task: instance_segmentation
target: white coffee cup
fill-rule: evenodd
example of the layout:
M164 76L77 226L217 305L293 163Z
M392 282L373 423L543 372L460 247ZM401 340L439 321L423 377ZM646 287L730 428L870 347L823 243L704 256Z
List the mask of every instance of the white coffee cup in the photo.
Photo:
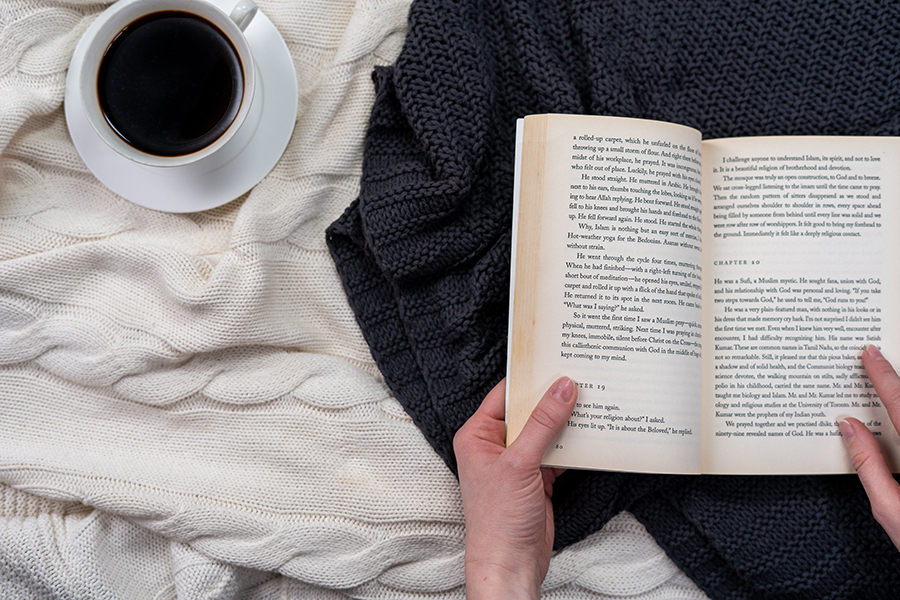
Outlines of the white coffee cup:
M207 0L120 0L104 13L99 29L88 42L80 65L79 92L87 121L103 142L121 156L148 167L174 167L193 165L192 172L210 171L221 167L235 158L251 139L259 123L263 103L262 92L251 50L243 31L252 21L258 9L252 0L238 0L229 14ZM185 153L152 151L136 140L129 141L115 129L103 108L98 77L105 57L112 44L129 26L133 29L159 13L167 14L172 11L200 18L213 26L229 43L240 64L242 85L236 84L240 92L238 100L232 99L228 115L230 119L224 117L219 126L225 130L205 145Z

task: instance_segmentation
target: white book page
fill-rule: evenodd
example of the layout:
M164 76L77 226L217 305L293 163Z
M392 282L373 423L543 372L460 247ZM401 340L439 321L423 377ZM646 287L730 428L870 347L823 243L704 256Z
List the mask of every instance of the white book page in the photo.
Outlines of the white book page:
M700 198L699 132L679 125L631 119L553 115L548 123L546 172L539 240L528 240L540 244L533 331L534 353L529 401L535 404L552 382L561 375L571 376L579 385L578 404L566 428L544 457L547 465L644 472L694 473L700 470Z
M895 138L764 137L711 140L703 142L704 241L704 343L703 411L704 473L853 473L836 421L843 416L853 416L870 426L886 450L897 455L900 441L862 368L860 354L867 342L880 346L888 359L899 358L897 297L900 292L900 247L897 240L900 142Z

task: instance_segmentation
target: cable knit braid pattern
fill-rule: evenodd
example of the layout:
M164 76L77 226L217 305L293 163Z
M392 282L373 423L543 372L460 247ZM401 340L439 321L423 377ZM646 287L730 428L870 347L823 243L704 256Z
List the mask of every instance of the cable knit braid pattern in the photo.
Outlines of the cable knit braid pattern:
M534 113L586 113L657 119L696 127L707 137L767 135L899 135L900 124L900 4L883 2L763 1L417 0L412 6L406 43L394 66L374 73L377 97L368 128L360 196L328 230L328 244L357 319L386 381L439 455L454 469L451 438L505 371L515 118ZM557 483L554 498L558 548L580 540L622 509L630 509L682 569L712 598L895 598L900 592L900 556L873 518L856 477L672 477L568 471Z

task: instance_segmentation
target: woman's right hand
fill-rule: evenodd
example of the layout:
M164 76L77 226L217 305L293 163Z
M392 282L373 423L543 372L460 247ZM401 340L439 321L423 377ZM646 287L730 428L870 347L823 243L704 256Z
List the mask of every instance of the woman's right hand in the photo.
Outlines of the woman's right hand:
M860 420L848 417L839 421L840 430L848 447L853 467L857 472L871 503L873 516L888 534L896 547L900 550L900 484L895 480L873 435ZM880 399L887 411L895 429L900 431L900 379L892 366L875 346L869 344L863 352L862 357L864 368Z

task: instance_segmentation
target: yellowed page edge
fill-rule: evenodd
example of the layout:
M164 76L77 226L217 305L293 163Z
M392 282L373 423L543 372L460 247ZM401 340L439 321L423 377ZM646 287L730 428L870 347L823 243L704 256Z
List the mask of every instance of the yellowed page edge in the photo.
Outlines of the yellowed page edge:
M677 161L683 166L690 160L683 155L692 154L697 160L695 199L682 198L700 213L699 182L700 132L672 123L610 117L574 115L549 115L547 124L540 234L542 245L555 244L537 253L535 269L542 270L540 281L529 293L535 300L528 328L536 342L528 350L532 355L527 373L523 374L531 383L520 388L529 406L521 414L521 425L526 421L531 408L554 378L567 373L579 383L579 404L567 427L543 458L547 465L640 472L699 473L700 468L699 431L700 363L698 342L695 358L675 356L688 351L684 345L675 345L674 332L662 332L668 340L634 340L645 353L623 348L620 341L610 341L608 333L585 345L571 334L569 321L582 319L585 324L605 324L599 328L609 330L611 324L641 321L632 315L670 319L694 319L699 332L699 292L696 307L687 314L633 297L648 277L656 279L666 268L658 260L652 275L648 272L651 255L676 260L695 260L698 276L700 267L699 247L688 259L683 248L676 254L651 244L623 247L624 236L615 237L618 247L609 246L595 233L616 231L611 218L627 237L632 214L654 217L672 209L655 200L666 200L667 190L684 191L693 198L694 194L673 184L680 179L647 182L656 191L624 190L625 199L618 188L603 192L607 184L620 188L627 179L616 174L624 144L650 159L651 149L672 149L656 156L672 156L662 163ZM593 267L568 264L575 257L571 233L588 231L592 222L596 224L595 231L586 236L575 235L582 247L594 247L602 253L629 254L627 265L638 266L646 255L645 269L622 268L623 255L613 262L600 259ZM563 283L571 280L570 268L580 269L579 282L592 279L572 295L602 290L606 297L583 307L593 316L573 314ZM662 226L681 242L681 233L687 233L685 216L665 218ZM648 178L644 169L631 170L631 188L644 187L635 177ZM656 228L642 224L640 232L632 225L631 234L657 236ZM597 220L573 212L587 201L585 208L598 216ZM588 196L595 190L606 197L597 199L607 207L594 206ZM655 357L647 363L653 352L665 352L669 356L662 365ZM662 291L653 290L649 296L662 302ZM598 146L583 153L572 145ZM598 186L569 185L587 180ZM624 161L635 166L646 164L642 158L637 161ZM624 296L621 304L615 296L621 288ZM579 197L573 200L569 191L578 189ZM611 159L600 158L601 152L610 152ZM682 225L667 223L674 218L681 219ZM562 210L550 209L551 200ZM517 275L523 272L521 263L516 270ZM610 227L600 227L600 222L610 223ZM615 336L624 333L613 329Z
M510 276L514 278L515 291L511 308L507 394L507 445L511 444L522 430L539 398L531 398L533 385L531 379L534 350L533 329L535 318L541 233L541 222L546 162L546 135L548 119L546 115L525 116L523 127L522 154L520 178L517 239L530 241L514 245L516 249L514 272Z

